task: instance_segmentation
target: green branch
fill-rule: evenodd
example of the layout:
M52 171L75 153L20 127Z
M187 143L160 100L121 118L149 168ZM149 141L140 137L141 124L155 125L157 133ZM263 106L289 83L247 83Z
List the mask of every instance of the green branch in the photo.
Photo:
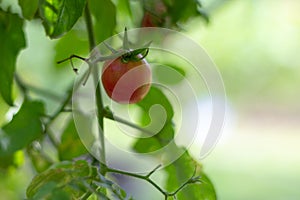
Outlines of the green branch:
M104 117L111 120L119 122L135 129L145 133L151 136L152 136L155 134L153 133L152 132L145 129L133 123L119 117L115 115L107 108L105 108L104 111Z
M196 168L192 176L181 185L173 192L168 192L166 191L152 180L150 177L153 173L157 171L161 166L162 165L158 165L157 167L152 170L152 171L145 175L142 175L125 171L110 168L106 166L106 171L109 173L115 173L124 175L136 178L141 179L146 181L154 187L161 193L164 195L165 199L166 200L169 198L167 197L176 197L177 194L185 187L190 184L201 183L203 182L199 179L202 177L198 176L195 176L196 172Z
M158 166L153 170L149 173L145 175L135 174L137 173L132 173L128 172L115 169L109 168L107 166L107 172L115 173L133 177L140 179L142 179L146 181L156 188L159 191L166 196L167 194L168 196L168 193L162 189L159 185L154 182L150 177L160 166L160 165Z
M16 82L16 83L25 96L29 94L27 93L30 92L34 93L38 95L41 95L46 96L55 101L59 101L61 100L61 96L57 94L51 92L45 89L29 84L24 82L16 72L14 77Z
M100 165L100 171L102 175L105 175L106 171L105 170L106 157L105 152L105 145L104 140L105 142L104 133L104 116L103 112L104 108L102 99L101 90L98 79L99 75L98 69L96 63L88 63L89 65L89 70L92 72L93 76L94 85L96 88L96 95L97 113L99 129L98 131L99 133L99 137L101 145L100 154L101 158ZM95 47L96 46L93 28L93 24L88 2L85 8L85 20L88 34L89 44L89 48L91 52Z
M60 106L54 114L48 117L49 119L49 121L45 124L44 133L46 133L49 137L50 140L55 147L58 147L59 145L59 143L53 134L49 131L49 127L53 122L59 115L60 113L64 112L65 108L70 102L72 98L73 84L72 84L67 91L67 95L64 100Z

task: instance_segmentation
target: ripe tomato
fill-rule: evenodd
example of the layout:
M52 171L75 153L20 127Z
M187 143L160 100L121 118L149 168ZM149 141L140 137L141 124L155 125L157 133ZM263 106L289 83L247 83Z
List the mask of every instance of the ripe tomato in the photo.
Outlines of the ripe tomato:
M142 59L137 61L130 60L126 61L121 57L113 60L106 61L103 66L102 75L101 77L102 83L107 94L111 99L119 103L136 103L143 99L149 91L151 84L151 72L150 67L146 60Z

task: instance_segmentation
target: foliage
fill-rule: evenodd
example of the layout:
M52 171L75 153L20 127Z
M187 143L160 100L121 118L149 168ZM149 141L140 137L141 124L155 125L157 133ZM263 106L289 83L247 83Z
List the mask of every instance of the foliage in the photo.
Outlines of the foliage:
M0 9L0 37L1 43L0 56L1 54L0 64L1 68L0 69L0 93L5 101L11 106L13 105L12 94L12 86L16 60L18 54L21 49L25 47L25 38L22 27L23 27L23 20L16 15L9 12L5 12Z
M10 122L2 127L2 132L0 138L1 143L0 144L0 155L5 156L10 155L21 149L25 147L30 143L40 138L42 134L42 125L40 119L44 111L42 103L38 102L30 101L25 100L22 105L19 111L13 118ZM24 138L20 139L21 135Z
M68 94L61 102L58 111L51 111L44 109L44 102L33 100L31 88L22 81L16 68L16 62L19 52L25 47L24 22L35 19L41 20L47 36L51 39L57 41L56 58L66 54L65 47L72 43L79 44L86 43L87 39L81 40L73 26L84 17L86 23L90 48L94 45L113 35L118 29L117 25L120 20L120 16L127 16L131 21L131 26L139 27L143 16L136 15L132 8L133 4L139 4L142 15L147 14L151 17L157 17L165 23L150 24L163 27L178 28L183 23L194 17L201 17L206 20L208 19L201 8L201 4L197 1L165 0L132 2L128 0L113 1L109 0L75 0L71 1L65 0L35 0L31 1L25 0L19 0L22 16L12 13L10 9L5 10L0 7L0 38L1 42L0 55L0 94L8 106L17 106L19 102L14 99L12 89L15 83L18 87L17 98L23 100L17 112L0 130L0 167L6 169L16 165L15 158L18 152L25 150L38 174L33 179L27 189L27 199L85 199L89 198L108 199L130 199L129 195L114 182L108 179L107 173L118 173L143 179L159 190L165 198L190 199L216 199L216 195L212 184L203 171L201 165L195 161L187 152L179 159L163 170L167 173L168 177L164 189L158 186L150 177L153 172L145 176L112 169L104 164L100 164L90 155L81 142L72 118L68 123L59 140L53 136L50 130L54 122L69 106L73 90L62 91ZM148 114L151 107L156 104L160 104L166 111L166 121L159 133L150 138L137 140L132 148L137 152L142 153L157 150L171 142L174 138L175 133L173 119L174 111L171 104L160 88L152 87L146 98L138 104L143 113L140 120L141 124L147 124L150 120ZM53 160L45 153L43 147L45 141L50 141L57 154ZM100 100L98 117L102 118L102 124L104 117L113 119L110 113L103 115L104 106ZM174 145L176 151L186 151ZM157 5L162 6L163 12L159 11ZM155 117L159 119L159 112Z

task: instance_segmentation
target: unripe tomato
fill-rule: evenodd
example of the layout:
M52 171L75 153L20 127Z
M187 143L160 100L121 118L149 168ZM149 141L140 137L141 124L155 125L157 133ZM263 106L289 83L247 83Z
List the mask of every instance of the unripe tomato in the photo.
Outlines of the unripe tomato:
M149 91L151 84L151 80L152 80L150 67L146 60L142 59L137 61L130 60L126 61L121 57L113 60L106 61L103 66L102 75L101 77L102 83L107 94L111 99L119 103L136 103L143 99Z

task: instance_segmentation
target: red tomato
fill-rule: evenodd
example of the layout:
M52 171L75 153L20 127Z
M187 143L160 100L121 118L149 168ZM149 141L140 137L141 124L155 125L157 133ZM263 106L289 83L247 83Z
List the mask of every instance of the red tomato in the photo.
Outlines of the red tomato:
M114 60L110 60L105 62L103 67L101 79L102 79L102 83L107 94L111 99L119 103L136 103L140 101L145 97L149 90L151 85L151 80L152 80L150 67L146 60L142 59L138 61L128 61L126 62L120 57Z

